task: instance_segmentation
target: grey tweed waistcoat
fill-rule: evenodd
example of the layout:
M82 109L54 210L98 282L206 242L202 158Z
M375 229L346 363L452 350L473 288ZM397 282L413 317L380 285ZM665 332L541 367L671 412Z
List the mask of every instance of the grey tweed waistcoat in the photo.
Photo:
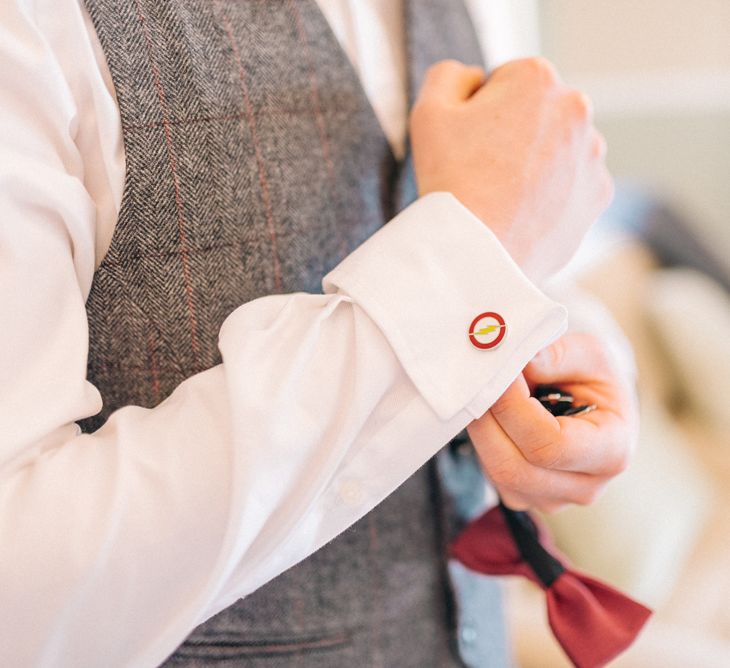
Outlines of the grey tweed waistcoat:
M185 378L220 362L216 336L223 321L237 306L266 294L319 290L322 276L416 196L411 168L396 161L356 75L314 0L85 0L111 69L121 113L127 165L123 203L110 249L96 273L87 305L90 331L88 376L105 398L103 412L81 424L87 432L98 428L113 410L125 405L156 406ZM425 466L369 515L317 553L196 629L168 662L179 666L398 666L459 666L459 653L471 665L502 666L504 657L494 589L488 588L472 615L460 589L474 593L479 587L447 569L443 547L453 526L451 511L469 496L468 459ZM432 62L447 57L479 63L479 49L464 6L456 0L409 0L405 3L411 94ZM491 617L492 625L475 635Z

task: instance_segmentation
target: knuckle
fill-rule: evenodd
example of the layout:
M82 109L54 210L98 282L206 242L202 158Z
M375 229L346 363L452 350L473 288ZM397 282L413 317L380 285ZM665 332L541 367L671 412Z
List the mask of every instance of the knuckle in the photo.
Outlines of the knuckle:
M541 56L536 56L538 57L529 58L524 61L526 67L531 74L544 84L553 85L557 83L558 79L557 71L554 65L547 59Z
M523 61L521 60L510 60L501 64L497 67L491 72L491 76L498 78L504 75L510 75L520 70L521 65Z
M529 510L531 506L529 502L519 494L515 494L508 491L499 492L502 500L509 508L518 511Z
M591 332L584 331L572 333L560 342L574 348L579 348L590 352L591 358L594 363L598 362L603 363L605 360L605 350L603 341L595 334Z
M414 104L410 112L409 121L411 128L418 126L424 115L428 112L429 104L422 98L418 98Z
M544 360L549 368L558 368L561 366L566 354L566 337L561 337L544 350Z
M490 411L493 415L498 421L502 417L510 414L513 409L513 402L509 399L504 396L502 396L491 406Z
M600 132L596 131L593 138L592 151L592 155L597 158L602 159L605 157L607 150L607 143L604 136Z
M518 491L526 488L527 479L524 468L518 464L513 460L507 460L500 465L487 470L488 475L492 481L500 490L509 492L511 489L513 494Z
M527 446L524 451L524 455L528 462L540 468L549 469L555 467L559 460L561 455L560 449L554 442L536 441L532 443L532 447Z
M584 122L588 121L592 118L593 112L593 105L591 99L584 93L580 91L572 90L565 95L566 102L574 118Z
M569 504L563 501L548 500L544 500L535 504L535 507L541 512L547 514L554 514L566 508Z
M452 75L462 70L464 66L461 63L454 59L445 59L435 63L428 68L426 75L429 78L439 78L442 76Z
M610 374L611 364L607 346L604 340L595 334L590 332L577 332L564 337L560 342L563 346L563 355L567 355L572 351L578 351L582 353L585 359L590 359L590 370L594 376L605 378Z
M487 472L490 478L497 486L504 487L509 489L518 487L519 480L519 476L514 466L508 462L504 462L500 464L487 467Z
M612 466L609 475L614 476L618 475L624 472L628 469L631 459L631 454L629 448L622 447L615 458Z
M597 493L591 490L580 494L576 497L575 501L578 505L585 506L589 506L595 501L597 497Z
M409 128L412 133L417 134L423 129L429 128L435 120L438 107L430 98L421 96L417 99L412 108L409 118Z
M598 485L594 485L574 494L572 498L573 502L579 505L586 506L593 504L600 496L603 490L604 485L600 484Z
M606 170L605 173L602 185L602 190L601 194L603 199L603 203L604 207L608 207L613 200L615 195L615 183L613 177Z
M540 56L509 61L496 69L491 75L499 77L503 75L511 77L520 77L528 79L537 84L546 87L551 87L557 84L559 78L555 67L550 61Z

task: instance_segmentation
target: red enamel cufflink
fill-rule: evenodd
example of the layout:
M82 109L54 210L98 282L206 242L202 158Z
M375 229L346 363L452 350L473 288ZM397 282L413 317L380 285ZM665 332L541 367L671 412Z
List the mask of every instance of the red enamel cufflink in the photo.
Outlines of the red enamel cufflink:
M477 316L472 322L469 327L468 335L470 341L475 347L483 350L496 348L502 341L506 333L506 324L502 316L495 312L486 312Z

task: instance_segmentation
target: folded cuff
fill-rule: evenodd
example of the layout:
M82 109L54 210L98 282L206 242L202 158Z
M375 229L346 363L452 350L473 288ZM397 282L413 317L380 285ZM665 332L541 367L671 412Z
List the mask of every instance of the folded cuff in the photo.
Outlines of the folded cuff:
M548 298L526 277L489 228L449 193L433 193L416 201L355 250L322 280L325 293L344 292L368 314L382 331L413 383L441 420L448 420L465 408L474 418L482 415L537 352L566 330L567 313L564 307ZM499 319L489 315L475 324L470 337L470 327L479 314L496 313L505 322L502 333ZM502 335L497 347L487 347Z

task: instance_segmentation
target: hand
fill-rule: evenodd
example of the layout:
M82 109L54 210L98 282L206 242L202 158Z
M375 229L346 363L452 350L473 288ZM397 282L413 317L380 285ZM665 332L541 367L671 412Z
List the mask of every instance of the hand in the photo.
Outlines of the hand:
M597 338L587 334L568 334L533 358L521 375L483 417L473 422L467 429L485 471L507 506L518 510L532 508L551 513L569 503L588 504L594 501L608 481L626 468L638 434L637 406L633 390L612 366ZM537 384L556 385L574 395L576 404L597 404L597 410L578 417L555 417L529 394Z
M448 60L431 67L411 115L410 126L416 176L421 196L434 191L450 191L492 230L522 269L534 280L542 280L562 267L576 250L586 231L613 198L613 185L604 163L605 141L592 124L591 104L586 96L562 84L551 64L540 57L509 62L498 68L485 80L485 71Z

